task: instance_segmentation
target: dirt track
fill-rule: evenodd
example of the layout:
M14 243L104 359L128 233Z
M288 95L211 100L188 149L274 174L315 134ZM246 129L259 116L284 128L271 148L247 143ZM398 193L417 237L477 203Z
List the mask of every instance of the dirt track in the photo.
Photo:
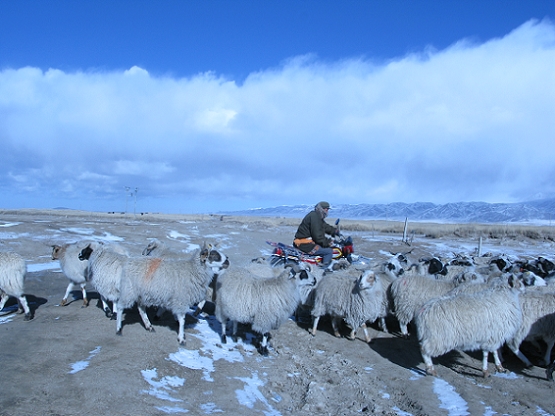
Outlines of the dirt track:
M509 350L504 353L508 375L481 378L479 352L452 352L436 359L438 378L422 375L424 366L415 339L406 340L399 337L395 320L388 321L391 335L372 327L373 343L366 345L360 332L356 341L333 337L328 321L322 320L317 337L308 335L306 323L289 321L273 334L269 357L261 357L249 343L248 328L245 343L221 345L217 333L219 324L208 315L197 320L188 316L186 332L187 345L180 348L177 342L177 324L169 314L154 322L156 333L146 332L136 312L130 309L125 315L123 336L115 336L115 322L106 318L99 307L97 293L89 286L91 301L89 308L81 308L81 292L74 291L75 300L65 307L58 306L68 282L50 258L51 245L91 238L117 240L137 256L151 237L163 238L171 249L185 251L204 240L218 242L231 261L245 261L270 252L266 240L290 242L296 228L278 219L246 219L206 216L130 216L73 212L9 211L0 215L0 249L17 251L27 259L29 270L26 282L26 292L35 316L31 322L23 322L23 315L15 315L5 308L0 323L0 415L95 415L104 414L135 415L196 414L349 415L362 414L463 415L508 414L512 415L555 414L554 383L546 381L544 368L537 365L527 370ZM378 261L387 259L387 252L407 251L399 235L371 235L356 231L353 235L356 251ZM413 255L435 254L437 248L457 250L475 243L470 241L429 239L417 236L413 243ZM516 251L553 257L553 247L528 242L487 242L483 244L488 250ZM522 349L535 364L541 354L527 343Z

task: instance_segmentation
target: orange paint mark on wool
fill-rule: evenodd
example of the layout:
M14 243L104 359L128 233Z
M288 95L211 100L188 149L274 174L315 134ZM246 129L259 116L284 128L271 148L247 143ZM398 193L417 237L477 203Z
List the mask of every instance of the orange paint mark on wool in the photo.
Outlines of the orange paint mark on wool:
M159 267L162 261L163 260L159 258L155 258L148 262L148 267L146 271L145 278L145 280L150 280L156 271Z

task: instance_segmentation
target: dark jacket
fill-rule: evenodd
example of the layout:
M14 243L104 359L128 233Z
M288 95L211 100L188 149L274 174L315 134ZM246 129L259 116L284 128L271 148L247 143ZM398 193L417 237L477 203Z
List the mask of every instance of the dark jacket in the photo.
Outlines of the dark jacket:
M311 237L314 243L306 243L298 245L298 248L307 253L313 250L316 244L323 248L330 247L329 240L324 234L335 235L338 230L324 221L321 214L317 210L313 210L305 216L298 228L298 229L295 235L295 239L305 239Z

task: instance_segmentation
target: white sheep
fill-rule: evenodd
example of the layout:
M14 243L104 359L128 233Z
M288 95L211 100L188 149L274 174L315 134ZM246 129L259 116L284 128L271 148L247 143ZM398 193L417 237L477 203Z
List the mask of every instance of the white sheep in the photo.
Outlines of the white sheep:
M519 350L522 341L541 339L546 343L547 347L544 355L542 364L546 365L550 363L551 351L555 343L555 294L549 292L528 290L519 297L523 317L522 324L513 338L507 342L507 345L527 367L533 366L526 356Z
M247 269L237 268L230 269L218 280L216 288L217 293L215 315L222 327L221 337L222 343L226 343L227 338L226 331L228 319L233 321L233 337L237 332L237 323L251 324L252 330L262 335L262 340L257 350L263 355L268 355L268 342L269 332L278 328L293 314L301 302L300 287L307 285L312 286L316 285L316 278L308 271L303 269L297 265L293 265L289 270L284 270L276 277L261 277L250 273Z
M428 301L444 295L462 283L475 283L484 281L483 276L471 272L462 274L459 276L450 280L438 280L433 277L423 276L417 273L411 273L407 272L401 277L393 281L390 286L390 294L396 316L399 323L401 332L404 337L409 337L407 325L413 320L416 312Z
M18 302L18 312L24 311L26 321L33 319L33 315L31 312L24 294L24 283L26 272L26 265L25 261L19 254L12 252L0 252L0 311L3 309L10 296L15 297Z
M208 251L206 262L212 266L213 276L208 288L206 298L199 302L193 315L196 317L202 312L207 301L215 302L215 292L214 288L216 284L218 277L222 275L229 266L229 261L226 255L217 249L215 245L203 243L203 247ZM143 256L171 258L186 258L182 253L173 252L168 249L165 243L155 238L151 240L142 252ZM158 318L164 313L165 309L163 308L159 308L155 317Z
M315 336L320 317L327 314L331 316L335 336L340 337L338 323L342 319L352 328L348 339L355 340L356 331L361 327L364 331L366 342L372 342L365 322L373 322L385 316L384 301L384 290L379 278L373 270L366 270L355 280L347 276L335 275L328 276L319 283L316 290L312 312L314 320L310 333Z
M128 259L127 251L119 245L107 245L100 242L91 242L79 253L78 259L84 262L88 260L87 277L87 281L90 281L100 295L103 302L103 309L107 317L116 318L118 314L117 305L117 301L120 295L120 286L123 269L123 265ZM107 306L107 301L111 301L113 305L112 310Z
M425 363L427 373L431 375L437 375L431 358L442 355L452 350L483 350L482 369L484 377L488 377L488 355L492 352L497 370L501 372L505 371L500 362L497 351L504 343L512 339L522 324L522 313L518 297L523 285L513 275L509 279L509 286L497 286L491 289L472 294L463 293L458 295L448 296L433 299L426 303L416 314L415 321L422 356Z
M81 288L83 300L83 307L88 306L89 302L86 290L86 279L87 275L88 261L81 261L78 256L82 249L86 247L90 242L79 242L61 245L52 245L52 260L58 260L61 268L65 275L70 281L68 285L64 296L60 304L62 307L68 305L68 298L72 290L77 286Z
M170 311L176 316L179 323L178 342L185 345L184 325L186 312L192 307L205 299L207 288L214 275L214 270L220 272L219 267L210 261L211 251L206 246L201 249L196 250L189 259L174 259L145 256L129 258L124 262L120 287L120 295L117 301L117 308L119 312L117 316L116 333L122 335L122 314L123 310L137 304L139 312L146 329L150 331L154 331L146 313L146 308L151 306L162 307Z

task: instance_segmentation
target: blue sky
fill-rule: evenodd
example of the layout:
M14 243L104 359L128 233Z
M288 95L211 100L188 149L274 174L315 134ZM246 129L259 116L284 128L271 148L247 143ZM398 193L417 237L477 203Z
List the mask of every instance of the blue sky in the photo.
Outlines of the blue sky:
M311 204L323 199L333 203L446 202L472 201L513 202L555 195L555 1L150 1L0 1L0 11L0 208L68 208L107 211L129 210L178 213L207 212L280 205Z

